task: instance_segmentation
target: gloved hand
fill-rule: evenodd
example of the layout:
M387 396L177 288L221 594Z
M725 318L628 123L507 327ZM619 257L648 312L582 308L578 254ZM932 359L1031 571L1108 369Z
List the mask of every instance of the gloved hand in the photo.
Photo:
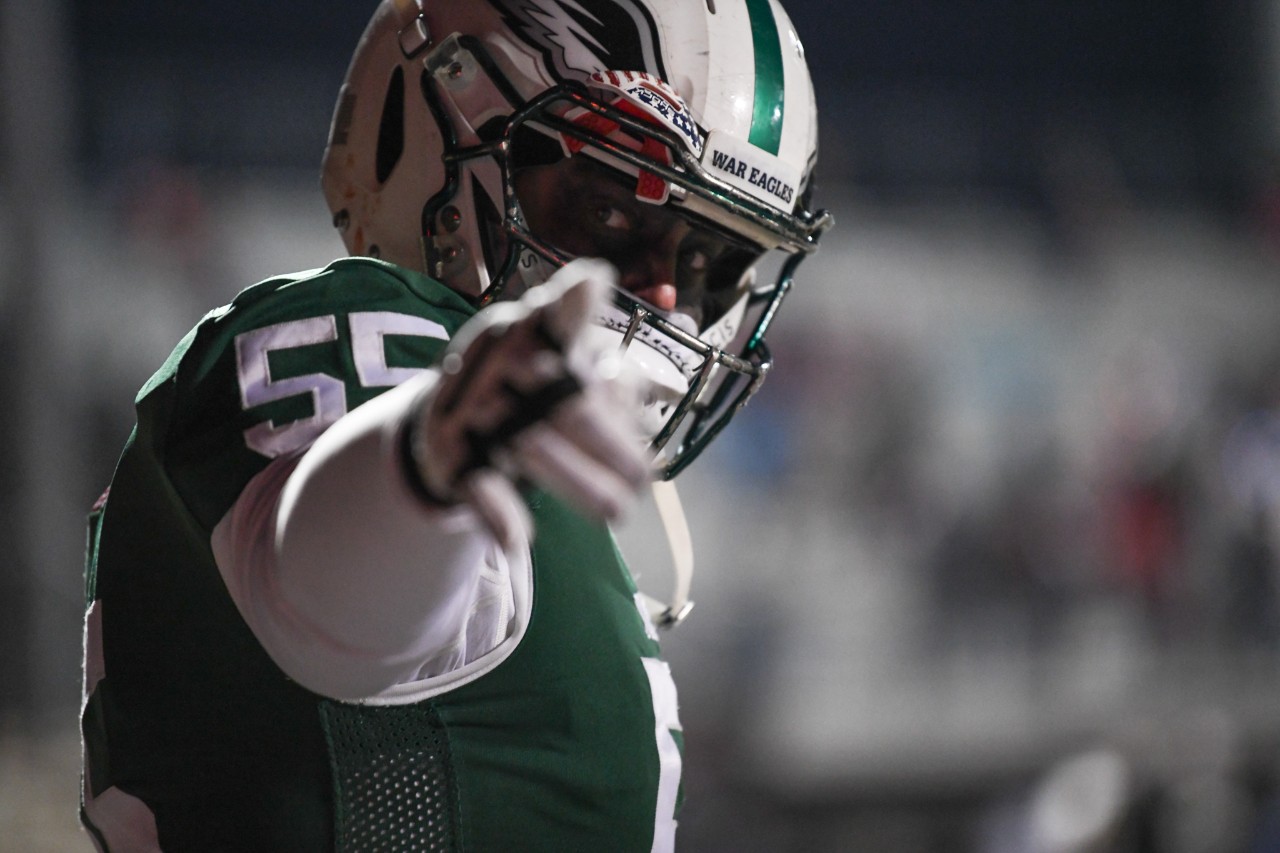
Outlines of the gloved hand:
M586 331L617 278L615 269L603 261L582 258L562 268L545 283L528 290L518 301L490 305L462 327L444 354L440 382L424 397L409 427L409 453L427 495L442 503L470 503L503 546L511 549L533 534L531 519L516 486L526 482L551 492L592 517L608 519L618 516L650 478L651 466L645 440L639 431L640 396L636 381L622 372L622 359L601 350Z

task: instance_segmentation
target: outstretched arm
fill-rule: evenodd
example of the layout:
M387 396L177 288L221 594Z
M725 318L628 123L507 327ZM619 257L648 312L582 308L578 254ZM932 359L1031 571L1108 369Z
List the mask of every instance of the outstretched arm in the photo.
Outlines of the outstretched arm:
M604 261L579 259L516 302L496 304L462 328L443 359L442 380L426 394L407 428L410 479L429 500L471 505L499 541L509 549L531 534L526 509L514 486L529 481L560 496L589 516L610 519L621 513L651 473L638 425L639 396L631 378L622 375L621 358L588 344L585 333L593 316L598 316L616 271Z
M462 329L446 354L443 372L431 372L384 394L340 419L300 458L276 461L253 481L215 533L215 551L230 591L262 644L287 674L316 692L342 698L368 697L393 685L455 668L502 641L511 612L491 587L509 558L527 560L528 517L517 484L528 481L560 496L597 518L615 516L649 476L643 444L631 425L636 413L608 359L587 350L580 339L594 300L601 299L609 268L580 261L518 301L486 308Z

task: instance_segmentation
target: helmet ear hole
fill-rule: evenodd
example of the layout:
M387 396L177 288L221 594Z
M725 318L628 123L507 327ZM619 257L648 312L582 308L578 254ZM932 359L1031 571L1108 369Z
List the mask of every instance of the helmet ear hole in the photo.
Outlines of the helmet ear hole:
M404 149L405 139L405 89L403 69L398 65L389 80L380 121L376 150L375 167L376 180L380 184L385 183L399 161Z

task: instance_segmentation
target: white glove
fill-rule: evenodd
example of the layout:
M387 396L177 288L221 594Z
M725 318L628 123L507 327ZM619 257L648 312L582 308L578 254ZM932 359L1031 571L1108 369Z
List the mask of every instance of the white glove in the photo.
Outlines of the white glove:
M583 258L563 267L544 284L530 289L517 301L493 304L464 325L452 341L442 361L442 377L431 393L425 395L409 426L409 454L428 495L443 503L470 503L503 546L509 549L532 537L532 522L516 485L527 482L553 493L589 516L610 520L624 511L651 476L651 463L639 428L640 402L635 382L622 374L620 359L590 343L584 331L605 302L618 274L609 263Z

